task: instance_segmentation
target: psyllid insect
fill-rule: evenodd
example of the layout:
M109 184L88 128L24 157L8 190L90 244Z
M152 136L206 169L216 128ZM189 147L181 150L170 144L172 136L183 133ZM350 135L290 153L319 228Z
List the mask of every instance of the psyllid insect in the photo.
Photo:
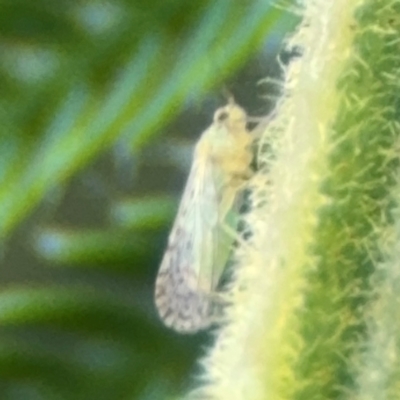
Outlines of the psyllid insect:
M252 156L251 146L253 138L246 128L247 118L245 111L231 100L228 104L215 112L212 124L202 135L195 149L192 166L175 221L168 240L168 244L156 279L155 290L155 302L160 316L166 325L182 333L194 333L209 326L213 321L213 309L216 299L216 289L227 260L225 252L227 233L225 229L228 225L229 213L235 205L236 200L251 172L250 167Z

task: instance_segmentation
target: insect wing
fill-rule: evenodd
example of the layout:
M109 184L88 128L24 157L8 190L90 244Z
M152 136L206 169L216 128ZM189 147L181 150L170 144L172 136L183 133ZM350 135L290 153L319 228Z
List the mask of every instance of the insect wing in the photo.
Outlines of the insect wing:
M212 166L209 159L199 152L199 146L197 147L192 167L175 222L169 237L168 244L156 281L155 301L160 315L166 325L184 333L195 332L206 327L210 324L210 315L211 301L213 257L212 244L212 234L218 219L217 211L218 199L215 186L212 181L207 181L212 175Z

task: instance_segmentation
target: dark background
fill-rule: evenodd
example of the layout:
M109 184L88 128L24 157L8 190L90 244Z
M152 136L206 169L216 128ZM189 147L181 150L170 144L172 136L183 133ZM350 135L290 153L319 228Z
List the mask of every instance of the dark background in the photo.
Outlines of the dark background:
M279 93L279 84L259 82L267 77L277 79L282 75L277 59L287 63L292 52L283 49L284 39L295 26L296 16L286 8L275 7L268 1L231 2L227 1L94 1L4 1L0 3L0 177L0 234L2 238L0 309L0 399L40 400L45 399L157 399L176 398L193 385L198 367L195 360L212 344L212 333L203 333L192 336L183 336L167 329L158 318L153 303L154 280L190 165L193 146L201 133L211 122L214 110L226 102L223 93L228 89L251 116L267 115Z

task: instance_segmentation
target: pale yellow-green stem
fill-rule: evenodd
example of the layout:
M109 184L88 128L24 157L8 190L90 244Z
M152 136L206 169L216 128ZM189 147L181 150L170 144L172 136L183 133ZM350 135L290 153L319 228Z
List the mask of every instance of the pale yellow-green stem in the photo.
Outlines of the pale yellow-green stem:
M303 55L287 67L282 99L277 108L277 116L264 131L260 152L260 170L253 179L253 211L245 218L254 235L237 250L235 276L226 296L229 302L221 327L215 331L215 343L203 360L202 384L187 398L232 400L297 399L400 399L399 347L400 343L400 229L399 208L400 192L398 183L400 118L400 0L304 0L304 22L290 43L303 48Z

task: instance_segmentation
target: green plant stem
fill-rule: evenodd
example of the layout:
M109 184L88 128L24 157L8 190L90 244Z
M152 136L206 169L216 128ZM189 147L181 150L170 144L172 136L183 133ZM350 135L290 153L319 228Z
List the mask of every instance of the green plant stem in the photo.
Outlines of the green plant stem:
M288 65L284 86L284 98L278 106L278 114L265 131L260 150L261 170L253 179L253 204L267 204L254 208L246 219L253 232L251 241L238 250L236 276L226 297L230 303L220 329L216 333L216 343L204 360L206 384L191 394L196 398L219 399L326 399L343 398L376 399L397 398L399 341L398 324L398 277L397 213L399 198L398 194L399 86L400 78L399 1L316 0L305 2L304 23L290 43L303 47L304 56Z

